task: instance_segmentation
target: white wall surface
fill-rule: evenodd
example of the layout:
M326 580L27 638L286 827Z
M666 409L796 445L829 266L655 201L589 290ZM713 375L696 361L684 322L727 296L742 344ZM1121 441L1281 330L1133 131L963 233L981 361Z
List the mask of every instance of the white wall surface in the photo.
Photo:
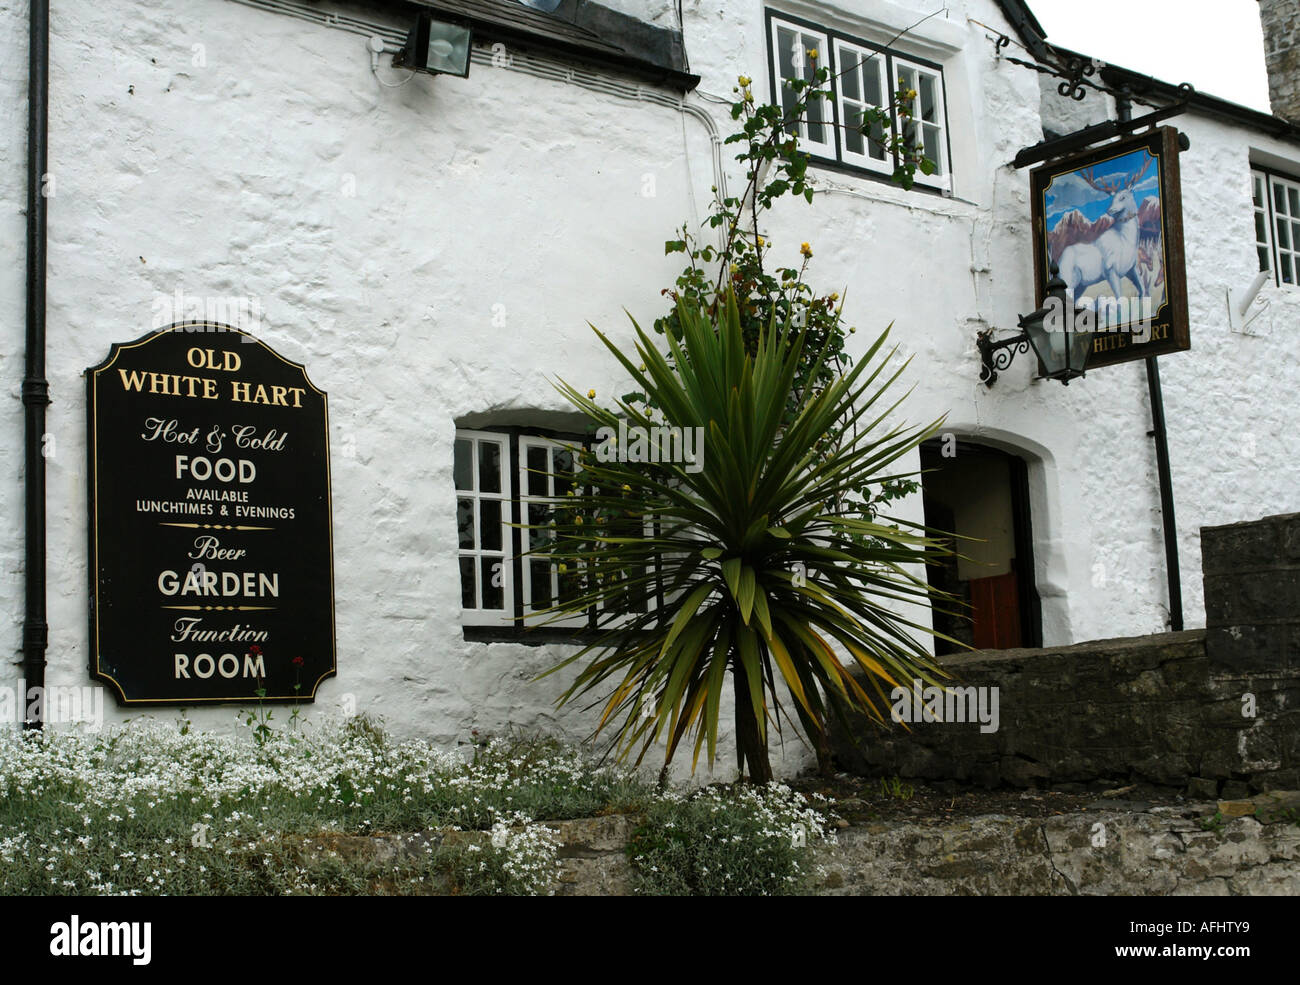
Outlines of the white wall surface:
M681 222L702 223L714 177L708 129L693 115L637 97L636 83L615 79L629 98L522 70L538 61L516 53L509 68L476 61L468 79L420 76L398 89L376 83L362 35L224 0L58 0L52 19L48 356L56 455L48 461L50 684L87 684L85 406L83 369L150 329L155 296L174 293L259 298L263 341L305 368L330 398L339 676L320 688L317 709L335 708L346 693L401 733L443 742L512 725L584 737L594 718L552 706L566 678L531 681L567 649L464 642L459 620L452 454L455 421L475 414L567 410L548 379L620 393L616 366L595 343L587 321L629 339L624 307L648 325L681 264L661 246ZM888 323L911 362L906 416L917 423L948 414L948 430L1028 455L1046 644L1160 631L1166 628L1164 562L1143 366L1109 366L1068 387L1033 382L1024 356L989 390L979 383L975 332L990 325L1008 331L1032 304L1028 175L1006 165L1018 149L1041 139L1038 78L996 56L981 22L1009 31L992 0L969 0L918 27L902 46L944 63L956 193L946 198L837 172L818 171L815 203L783 203L764 225L781 260L811 241L815 285L844 292L857 353ZM1182 161L1193 351L1162 359L1188 626L1202 625L1198 527L1300 509L1293 468L1300 447L1290 424L1300 373L1287 338L1299 298L1270 287L1270 333L1251 338L1229 332L1223 290L1245 288L1255 273L1247 165L1250 147L1300 162L1300 149L1218 123L1180 117L1193 145ZM19 658L22 614L22 378L27 6L0 6L0 368L8 404L0 430L0 608L11 654ZM684 1L686 47L701 88L686 99L728 134L731 89L742 72L766 93L767 57L760 0ZM776 8L868 37L913 23L935 6L920 0L787 0ZM232 708L189 712L202 725L225 728L236 720ZM395 36L405 28L378 11L363 15ZM791 741L783 768L804 764L807 753ZM0 684L16 683L18 667L6 662ZM400 81L384 56L380 76ZM920 519L919 496L904 509Z

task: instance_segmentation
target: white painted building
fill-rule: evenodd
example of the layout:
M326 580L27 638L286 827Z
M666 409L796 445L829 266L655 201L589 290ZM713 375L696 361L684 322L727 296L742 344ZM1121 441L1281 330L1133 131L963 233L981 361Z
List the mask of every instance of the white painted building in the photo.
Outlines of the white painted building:
M991 570L1032 548L1031 580L1020 592L1045 645L1162 631L1170 626L1150 404L1142 362L1104 367L1068 387L1037 380L1022 356L989 388L980 383L976 332L1010 333L1034 302L1028 174L1008 162L1045 136L1114 116L1112 100L1097 92L1074 104L1010 58L1044 54L1032 17L1017 0L957 0L936 16L923 0L606 0L626 18L571 0L549 15L510 0L445 0L428 6L473 21L477 42L468 78L409 73L390 64L420 5L380 0L163 0L150 4L53 0L50 24L47 341L48 684L88 684L86 368L104 360L111 344L144 336L174 296L252 299L261 315L253 332L329 394L338 675L321 684L315 708L372 711L400 732L444 742L518 725L581 738L593 717L552 707L564 679L532 680L570 650L562 644L528 645L483 628L480 595L464 606L457 513L456 437L526 456L530 435L569 431L578 423L550 380L615 394L623 381L586 323L629 339L625 309L645 325L659 315L682 260L662 250L675 228L705 220L712 187L741 185L725 137L736 76L750 74L759 94L776 92L781 31L797 30L842 58L890 41L888 73L912 72L943 99L928 135L942 165L931 187L906 191L884 179L870 154L826 139L813 204L782 203L763 232L792 263L803 240L813 244L812 282L845 293L859 348L888 323L912 359L909 420L946 419L959 441L999 452L947 491L929 490L956 514L988 495L988 515L1009 516L1017 462L1023 463L1027 516L989 526ZM1299 275L1269 277L1241 328L1229 309L1254 281L1263 255L1273 271L1300 249L1276 235L1257 245L1256 212L1276 231L1276 208L1252 205L1252 173L1285 205L1300 178L1300 130L1265 115L1198 97L1173 123L1192 141L1181 161L1192 349L1161 359L1187 627L1203 625L1198 528L1300 509L1294 416L1300 369L1287 343L1300 306ZM14 656L0 672L0 685L21 677L25 570L23 405L27 3L0 8L0 333L10 412L0 434L1 602ZM205 727L233 723L231 707L188 710ZM390 44L372 67L371 35ZM520 578L503 604L525 605ZM109 702L110 721L134 714ZM791 743L785 768L804 761ZM923 516L920 495L905 510Z

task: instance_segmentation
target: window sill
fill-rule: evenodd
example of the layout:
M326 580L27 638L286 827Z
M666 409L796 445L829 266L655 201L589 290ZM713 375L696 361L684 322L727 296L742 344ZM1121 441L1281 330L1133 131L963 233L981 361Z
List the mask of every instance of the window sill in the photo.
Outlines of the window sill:
M520 629L483 626L463 626L463 637L466 642L487 643L509 643L527 646L560 645L588 646L609 635L609 631L578 630L572 627L540 627Z
M586 642L574 629L540 627L532 629L501 628L484 626L463 626L464 641L482 643L512 643L530 646L554 644L581 644Z
M809 168L825 170L870 180L874 182L894 187L901 192L918 192L944 199L953 198L948 190L917 182L914 183L911 189L904 189L894 181L891 175L824 157L810 154Z

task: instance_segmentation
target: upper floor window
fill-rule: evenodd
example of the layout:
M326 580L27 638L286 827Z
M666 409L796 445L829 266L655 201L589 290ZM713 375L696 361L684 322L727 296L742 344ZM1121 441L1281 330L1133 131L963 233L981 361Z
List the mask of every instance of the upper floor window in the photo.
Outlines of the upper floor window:
M1259 170L1252 170L1252 184L1256 250L1260 271L1271 271L1278 285L1300 285L1300 182Z
M902 162L888 147L894 137L908 147L917 149L936 166L932 175L915 172L914 184L950 191L951 185L943 74L941 66L768 11L768 43L774 98L790 117L797 99L788 82L809 79L818 68L827 67L831 73L824 90L829 98L810 100L803 118L791 121L791 130L799 135L802 147L815 158L886 176L892 175ZM869 109L885 109L890 134L886 135L884 122L875 121L863 132ZM916 94L903 101L894 98L899 92Z

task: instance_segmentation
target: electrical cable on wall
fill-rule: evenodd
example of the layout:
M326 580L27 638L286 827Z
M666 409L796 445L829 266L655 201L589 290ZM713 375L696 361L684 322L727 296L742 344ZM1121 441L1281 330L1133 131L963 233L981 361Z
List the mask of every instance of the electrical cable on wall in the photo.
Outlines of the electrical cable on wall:
M402 81L395 83L385 82L378 72L380 55L389 48L383 38L378 35L372 35L368 40L367 44L371 57L371 71L377 81L383 86L390 88L398 88L409 82L417 74L413 68Z

